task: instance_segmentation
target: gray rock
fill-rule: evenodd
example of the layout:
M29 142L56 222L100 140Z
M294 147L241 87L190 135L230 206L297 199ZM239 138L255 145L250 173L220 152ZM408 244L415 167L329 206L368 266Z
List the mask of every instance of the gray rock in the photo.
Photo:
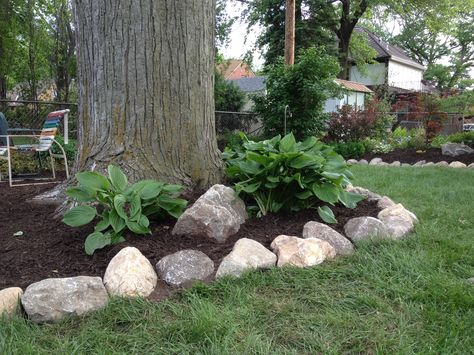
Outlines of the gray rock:
M116 254L109 263L104 276L104 284L109 294L122 297L147 297L152 293L157 283L157 276L153 267L149 261L137 248L131 247L126 247Z
M441 146L442 154L443 155L445 155L455 157L466 154L474 153L474 149L473 149L468 146L464 144L458 143L446 143Z
M362 159L357 163L364 165L368 165L369 163L366 159Z
M450 164L445 161L441 161L437 163L434 165L439 166L445 166L443 167L450 166L448 165Z
M108 295L100 277L79 276L68 278L53 278L47 279L34 283L27 287L21 299L21 302L28 316L32 321L40 323L57 321L67 316L80 316L105 307L108 301Z
M454 168L466 168L467 166L467 165L461 162L457 161L454 161L449 164L449 167Z
M361 187L355 186L350 185L345 188L346 191L353 193L359 194L365 197L370 201L375 201L381 198L381 196L377 194L372 192L367 189Z
M14 315L18 311L21 297L23 293L22 289L17 287L10 287L0 291L0 318L3 316L10 317Z
M385 196L382 197L382 198L377 201L377 207L381 209L384 209L391 206L395 205L395 201L394 203L389 197Z
M389 233L383 222L378 219L371 217L357 217L349 220L344 227L344 231L346 235L351 241L356 242L362 240L370 239L375 237L384 238L389 238Z
M354 159L349 159L348 161L347 159L347 164L358 164L358 161Z
M399 167L401 166L401 163L399 161L395 161L391 163L390 162L390 166Z
M224 257L216 273L216 278L218 278L226 275L241 276L245 271L253 269L267 269L275 266L277 260L277 256L261 244L254 240L243 238L236 242L231 253Z
M407 163L402 163L401 166L404 167L411 166L411 164Z
M466 281L471 284L474 285L474 277L470 277L472 278L468 278Z
M173 254L165 256L155 265L160 278L170 285L175 286L180 286L196 280L205 280L213 274L214 270L214 262L206 255L200 251L194 250L182 250Z
M431 162L428 162L424 164L423 167L426 167L435 166L435 163Z
M415 166L424 166L422 165L426 164L426 160L423 160L419 161L412 165Z
M472 163L467 166L469 168L474 168L474 163Z
M378 165L383 162L381 158L373 158L369 163L369 165Z
M244 202L237 196L233 189L222 185L214 185L194 203L192 207L188 208L178 219L172 232L175 235L191 235L195 236L204 235L218 242L223 242L230 236L238 232L241 224L245 222L247 215Z
M418 221L415 215L410 212L404 208L402 204L398 204L387 207L378 213L378 219L382 221L385 225L390 234L393 239L399 239L403 238L413 231L414 227L414 223Z
M348 255L352 253L354 249L353 244L349 240L339 233L330 227L322 223L311 221L304 225L302 239L312 238L316 238L327 242L335 248L336 254L344 255Z

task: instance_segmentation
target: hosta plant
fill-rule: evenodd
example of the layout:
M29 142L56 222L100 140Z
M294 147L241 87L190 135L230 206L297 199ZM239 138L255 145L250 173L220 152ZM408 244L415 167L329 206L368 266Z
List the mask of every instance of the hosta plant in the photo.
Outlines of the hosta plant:
M65 192L70 199L79 204L65 213L63 222L72 227L77 227L85 225L97 218L98 222L95 226L94 231L85 239L85 252L91 256L95 250L124 241L122 234L127 229L136 234L146 234L151 233L149 226L149 216L171 215L176 218L180 216L187 204L186 200L177 197L183 188L179 185L172 185L153 180L143 180L130 185L126 176L118 167L111 165L108 168L108 177L104 176L96 172L83 172L76 175L79 184L75 187L70 188Z
M277 212L283 209L294 211L309 208L316 208L322 220L328 223L337 223L330 206L340 203L349 208L355 208L357 203L364 198L360 195L348 192L344 189L350 182L352 175L348 169L345 160L330 147L311 137L302 142L296 142L294 137L291 133L283 137L277 136L269 140L255 142L248 140L245 135L241 133L242 145L233 149L227 148L222 155L226 163L226 174L233 181L236 192L245 196L256 203L257 215L264 215L270 212Z

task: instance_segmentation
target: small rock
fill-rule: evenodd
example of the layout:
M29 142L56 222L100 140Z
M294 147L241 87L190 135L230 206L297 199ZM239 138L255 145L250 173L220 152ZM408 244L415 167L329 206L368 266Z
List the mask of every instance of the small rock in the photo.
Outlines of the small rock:
M428 162L424 164L423 167L426 167L435 166L435 163L431 162Z
M449 167L454 168L466 168L467 166L467 165L463 163L458 161L454 161L449 164Z
M246 271L252 269L267 269L275 266L277 260L277 256L261 244L254 240L243 238L236 242L230 254L227 255L222 261L216 273L216 278L218 278L226 275L241 276Z
M395 161L389 164L391 165L389 166L400 167L401 165L400 161Z
M70 315L76 316L80 316L105 307L108 301L108 295L100 277L78 276L79 277L61 278L53 278L47 279L34 283L27 287L21 299L21 302L28 316L32 321L40 323L56 321Z
M380 158L373 158L369 163L369 165L378 165L384 161Z
M344 231L346 235L351 241L356 242L362 240L369 239L374 237L387 238L389 237L389 233L383 222L378 219L371 217L357 217L349 220L344 227Z
M445 161L441 161L435 164L437 166L450 166L448 165L450 164Z
M443 155L445 155L455 157L466 154L470 154L474 152L474 149L473 149L468 146L464 144L458 143L446 143L441 146L442 154Z
M161 279L162 279L168 284L174 286L181 286L196 280L205 280L213 274L214 270L214 263L207 255L200 251L196 250L182 250L173 254L165 256L156 264L156 268Z
M327 242L333 246L337 254L344 255L348 255L352 253L354 249L353 244L349 240L339 233L330 227L322 223L311 221L304 225L303 232L303 239L312 238L316 238Z
M386 162L381 162L376 165L380 166L389 166L390 164Z
M375 201L381 198L381 196L377 194L372 192L367 189L360 187L350 185L345 188L346 191L353 193L359 194L364 196L370 201Z
M474 163L472 163L467 166L469 168L474 168Z
M14 315L18 311L20 303L20 299L23 294L22 289L17 287L10 287L0 291L0 317L3 316L10 317Z
M348 161L347 159L347 164L358 164L358 161L354 159L349 159Z
M157 283L157 276L150 262L137 248L131 247L126 247L116 254L108 264L104 277L104 284L109 294L122 297L147 297L152 293Z
M369 164L367 160L366 159L362 159L357 163L364 165L368 165Z
M411 166L411 164L407 163L402 163L401 166L404 167Z
M377 205L378 208L383 209L384 209L391 206L395 205L395 204L389 197L385 196L382 197L382 198L378 200Z
M334 258L336 254L335 248L327 242L316 238L312 238L304 239L292 236L281 235L274 239L271 245L272 250L277 254L278 258L277 266L281 267L285 265L291 265L299 267L308 267L317 265L321 263L326 259Z
M238 197L232 188L221 185L214 185L195 202L192 207L188 208L178 219L172 232L173 235L191 235L195 236L204 235L218 242L223 242L230 236L238 232L241 224L245 222L247 215L244 202Z
M415 166L423 166L426 162L426 160L423 160L419 161L412 165Z
M474 285L474 277L470 277L472 278L468 278L466 281L471 284Z
M378 219L382 221L385 225L393 239L400 239L404 237L412 231L414 227L414 223L418 221L415 215L404 208L402 204L395 204L397 205L390 206L379 212Z

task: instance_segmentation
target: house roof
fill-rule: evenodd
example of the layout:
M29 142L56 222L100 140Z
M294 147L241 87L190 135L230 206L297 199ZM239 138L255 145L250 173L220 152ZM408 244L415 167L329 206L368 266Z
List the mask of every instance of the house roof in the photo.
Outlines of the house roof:
M373 91L363 84L351 81L339 79L334 80L346 89L350 91L362 92L369 93L373 93Z
M369 45L378 53L376 59L390 59L394 61L409 65L416 68L424 70L425 68L424 66L411 58L404 52L404 50L396 46L390 44L382 40L372 32L364 28L356 27L355 29L358 33L365 34L367 37Z
M230 59L225 61L225 62L218 65L217 66L217 70L223 75L225 79L229 79L236 70L241 66L244 68L246 72L248 72L249 76L255 76L254 72L253 72L247 64L242 60L232 59Z
M241 90L247 93L252 92L256 92L260 91L265 90L266 86L265 83L266 77L264 76L257 76L255 77L243 78L231 80L230 81L237 85Z

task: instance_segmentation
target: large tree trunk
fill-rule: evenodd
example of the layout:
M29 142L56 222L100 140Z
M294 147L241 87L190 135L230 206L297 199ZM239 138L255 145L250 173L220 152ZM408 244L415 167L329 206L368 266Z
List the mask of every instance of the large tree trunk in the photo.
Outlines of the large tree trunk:
M215 0L141 0L73 0L73 7L76 29L79 93L79 150L74 170L103 170L111 163L121 166L131 180L146 178L155 178L168 182L178 182L190 186L205 186L217 182L222 174L215 133L213 88Z

